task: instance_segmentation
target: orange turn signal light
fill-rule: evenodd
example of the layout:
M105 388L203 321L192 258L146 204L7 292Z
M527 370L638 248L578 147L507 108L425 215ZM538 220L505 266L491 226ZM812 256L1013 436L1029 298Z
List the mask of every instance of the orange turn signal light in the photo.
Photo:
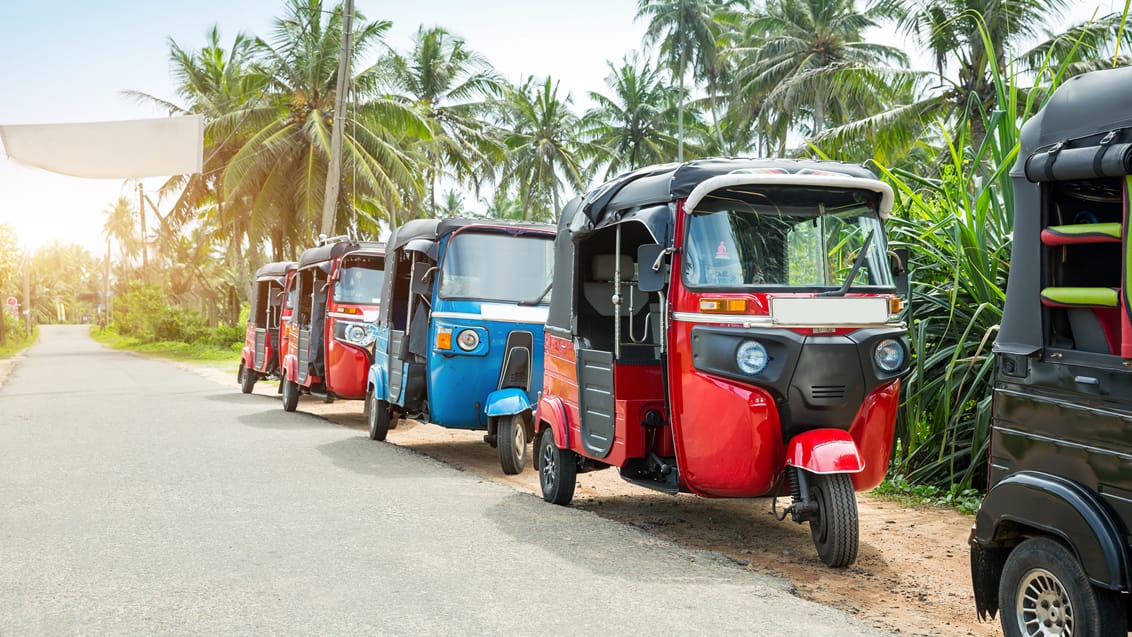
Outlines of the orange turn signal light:
M894 315L900 313L903 307L903 301L900 297L896 296L890 296L888 299L888 310L890 315Z
M355 314L359 315L363 313L360 308L352 307L340 307L336 311L346 314Z
M436 349L451 350L452 346L452 336L451 332L437 332Z
M721 299L714 299L707 298L699 300L699 307L701 312L710 313L746 313L747 309L747 299L737 298Z

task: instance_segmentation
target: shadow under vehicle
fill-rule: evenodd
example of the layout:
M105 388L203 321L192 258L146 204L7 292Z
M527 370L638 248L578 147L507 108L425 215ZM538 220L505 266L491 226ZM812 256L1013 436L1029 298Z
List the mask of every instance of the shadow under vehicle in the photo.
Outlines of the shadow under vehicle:
M1125 635L1128 630L1130 572L1129 527L1132 515L1132 299L1129 277L1132 258L1129 203L1132 187L1132 67L1083 74L1063 82L1042 109L1022 127L1019 157L1010 174L1014 185L1014 242L1002 324L994 349L996 359L989 452L988 491L977 514L970 540L974 596L980 618L999 616L1005 635Z
M626 481L673 494L685 491L708 497L748 498L792 494L792 503L778 518L809 523L821 560L834 567L853 563L859 546L855 491L873 488L884 478L892 448L900 378L907 368L909 350L882 222L894 202L892 189L860 166L831 162L779 160L707 159L645 168L620 177L567 204L561 215L555 246L554 294L546 327L543 392L536 417L537 461L544 500L562 505L572 500L577 472L615 466Z

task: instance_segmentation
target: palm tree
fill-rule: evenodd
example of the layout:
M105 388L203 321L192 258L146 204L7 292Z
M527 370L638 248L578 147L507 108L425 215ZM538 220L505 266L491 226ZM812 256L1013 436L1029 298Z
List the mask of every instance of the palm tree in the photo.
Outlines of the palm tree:
M124 264L132 263L133 260L140 251L140 231L138 226L140 218L136 209L126 197L119 197L115 203L103 211L105 218L103 226L103 236L117 243L120 261Z
M435 211L437 182L447 170L455 181L477 189L492 165L502 161L505 149L498 133L487 125L483 118L487 98L499 95L503 89L503 84L485 57L467 47L464 40L439 27L427 29L421 26L413 38L413 48L407 56L394 53L378 65L388 72L388 81L394 91L406 95L413 101L430 125L432 140L426 145L429 207Z
M732 53L740 59L737 74L739 99L748 94L763 96L779 113L792 113L810 118L809 135L819 136L829 123L840 124L879 110L885 104L886 78L874 72L878 68L907 67L908 57L897 48L865 41L862 34L868 28L876 27L893 12L877 4L860 11L853 0L770 0L763 11L749 15L745 31L752 45L735 49Z
M559 212L563 185L581 191L585 181L584 165L592 149L579 138L580 120L570 109L572 101L568 94L563 98L559 97L559 84L548 77L540 83L530 76L522 85L509 90L500 108L509 154L499 181L500 187L516 193L522 202L524 219L553 219Z
M332 117L344 117L343 168L338 210L350 208L358 198L371 199L379 213L388 215L405 194L421 190L416 159L401 149L405 138L429 140L431 136L427 121L399 101L381 97L358 102L339 115L333 111L341 30L343 21L341 4L328 12L320 0L290 0L286 16L277 20L271 41L257 39L256 51L262 60L260 70L267 79L265 97L229 114L232 121L240 122L247 139L225 169L222 182L228 198L246 198L255 215L275 220L285 231L285 238L293 245L309 238L321 213L328 167ZM390 25L389 21L365 22L361 15L356 16L351 55L356 58L381 40ZM376 70L370 69L351 79L362 100L377 84ZM341 226L341 213L335 223Z
M683 161L684 111L686 97L685 80L689 68L693 69L697 77L705 81L713 105L712 109L720 144L724 145L719 119L714 110L714 99L721 74L720 60L718 48L719 34L714 18L715 14L732 5L745 6L749 0L638 0L637 19L648 20L644 40L646 45L657 45L661 62L677 79L680 96L677 118L677 161Z
M677 155L678 139L674 137L671 125L676 118L670 107L678 98L676 91L666 85L645 60L634 53L624 58L620 67L607 62L610 72L606 79L609 95L591 91L590 98L595 104L583 117L584 136L597 148L599 162L606 164L605 178L646 165L669 161Z

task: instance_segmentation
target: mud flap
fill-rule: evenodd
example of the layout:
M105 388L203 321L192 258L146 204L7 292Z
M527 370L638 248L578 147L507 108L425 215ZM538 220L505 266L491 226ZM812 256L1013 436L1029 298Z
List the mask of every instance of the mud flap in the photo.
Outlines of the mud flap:
M999 611L998 596L999 585L1004 564L1009 553L1009 549L991 548L983 548L973 543L970 548L970 559L973 590L976 608L979 619L983 621L993 620Z

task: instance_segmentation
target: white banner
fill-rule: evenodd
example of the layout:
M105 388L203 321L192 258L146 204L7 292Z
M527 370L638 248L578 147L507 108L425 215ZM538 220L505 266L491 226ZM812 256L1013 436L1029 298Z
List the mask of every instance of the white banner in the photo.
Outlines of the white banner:
M88 178L114 178L121 179L201 173L203 154L203 119L199 114L181 117L105 122L0 126L0 139L9 158L22 164L65 175Z

